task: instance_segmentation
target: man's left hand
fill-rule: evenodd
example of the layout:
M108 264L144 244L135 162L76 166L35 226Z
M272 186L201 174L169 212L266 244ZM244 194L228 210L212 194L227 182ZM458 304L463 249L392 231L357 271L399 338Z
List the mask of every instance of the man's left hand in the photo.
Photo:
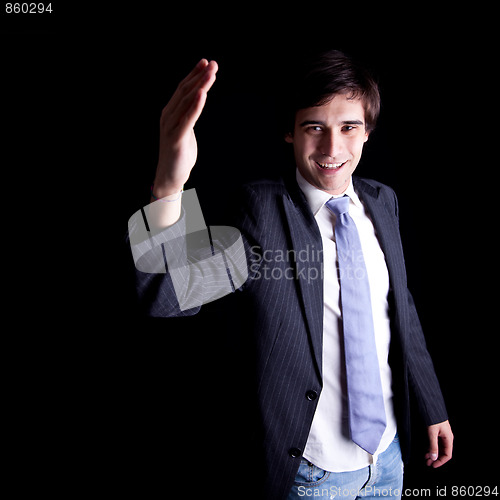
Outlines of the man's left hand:
M427 466L432 466L434 469L442 466L452 458L453 442L454 437L448 420L428 427L428 433L430 445L429 450L425 457L427 460Z

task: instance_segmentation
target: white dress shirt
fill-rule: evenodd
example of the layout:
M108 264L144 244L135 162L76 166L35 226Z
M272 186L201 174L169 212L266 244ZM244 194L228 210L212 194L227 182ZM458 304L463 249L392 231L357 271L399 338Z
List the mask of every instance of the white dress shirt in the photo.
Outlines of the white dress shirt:
M381 249L372 223L355 191L351 180L347 189L342 195L347 194L350 198L349 213L357 227L363 252L370 287L375 337L386 413L387 425L377 452L372 456L350 440L347 406L345 371L341 349L342 322L340 304L340 285L337 272L337 255L334 229L336 217L324 204L333 197L308 183L297 170L297 181L306 198L318 224L323 244L324 276L323 375L323 386L303 457L326 471L337 472L359 470L375 462L379 454L385 451L396 435L396 421L393 408L392 377L388 361L390 338L390 324L387 297L389 289L389 277L384 255Z

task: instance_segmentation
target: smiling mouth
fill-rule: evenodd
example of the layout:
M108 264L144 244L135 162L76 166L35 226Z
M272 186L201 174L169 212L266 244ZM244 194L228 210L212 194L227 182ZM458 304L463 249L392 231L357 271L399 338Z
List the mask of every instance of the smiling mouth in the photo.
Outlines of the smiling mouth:
M339 163L324 163L316 162L316 163L321 169L326 170L337 170L341 168L347 161Z

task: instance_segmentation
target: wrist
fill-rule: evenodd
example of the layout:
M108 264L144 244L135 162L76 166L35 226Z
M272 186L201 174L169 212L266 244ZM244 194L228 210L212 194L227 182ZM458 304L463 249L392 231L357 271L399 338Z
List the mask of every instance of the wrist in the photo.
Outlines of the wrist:
M178 187L176 186L165 186L152 184L151 189L151 194L152 198L156 200L166 198L174 198L178 197L183 190L183 186Z

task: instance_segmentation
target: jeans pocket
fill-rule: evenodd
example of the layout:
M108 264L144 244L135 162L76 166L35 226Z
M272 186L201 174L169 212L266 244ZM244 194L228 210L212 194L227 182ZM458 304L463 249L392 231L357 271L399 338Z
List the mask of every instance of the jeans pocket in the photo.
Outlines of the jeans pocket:
M318 467L304 459L302 459L295 479L294 484L298 486L315 487L321 484L329 478L330 472L324 470Z

